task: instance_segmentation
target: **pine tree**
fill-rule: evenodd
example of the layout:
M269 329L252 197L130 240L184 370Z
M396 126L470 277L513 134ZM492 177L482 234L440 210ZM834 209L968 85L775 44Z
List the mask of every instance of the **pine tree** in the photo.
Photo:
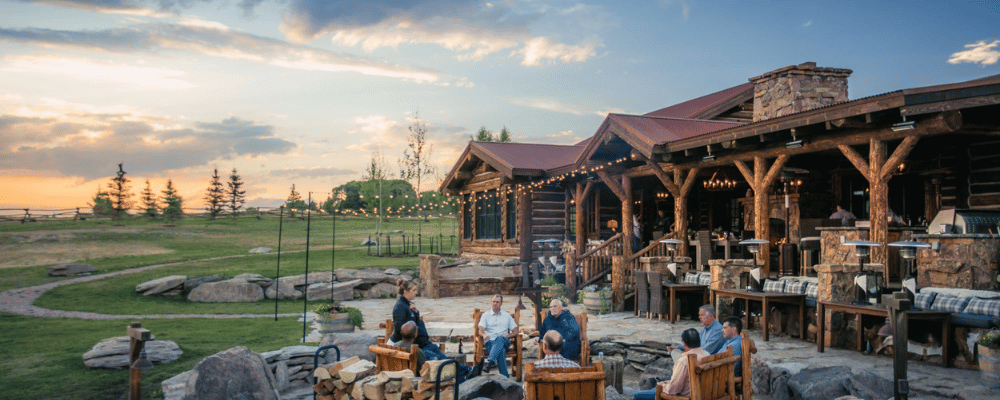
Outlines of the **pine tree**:
M245 202L245 195L246 191L241 189L244 184L235 167L233 169L227 183L228 187L226 202L227 202L232 215L233 221L235 226L238 211L242 208Z
M157 203L157 196L153 191L149 179L146 179L146 184L141 195L142 206L143 206L147 217L154 219L158 216L159 213Z
M113 214L113 207L109 198L108 192L102 191L99 185L97 191L93 199L93 203L89 204L92 209L92 213L96 216L109 216Z
M164 205L163 210L163 214L168 220L172 222L183 218L183 213L182 204L183 200L174 187L171 179L168 179L165 190L162 191Z
M211 220L215 220L218 215L222 213L225 205L225 200L226 192L220 178L217 167L215 168L209 185L205 199L208 205L206 209L209 213Z
M302 199L300 193L296 191L294 183L291 188L290 196L286 200L285 206L289 211L289 217L295 217L295 210L302 210L308 207Z
M123 163L118 163L119 169L116 176L108 185L109 191L108 195L114 211L114 217L116 221L121 221L121 218L125 216L127 211L132 208L132 197L131 188L129 184L130 180L125 177L126 173L123 169Z

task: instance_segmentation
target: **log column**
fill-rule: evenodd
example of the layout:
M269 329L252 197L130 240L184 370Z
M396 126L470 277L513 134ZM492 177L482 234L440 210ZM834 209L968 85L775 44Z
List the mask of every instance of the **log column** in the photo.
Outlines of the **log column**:
M576 246L576 250L572 257L567 257L566 264L566 283L568 293L576 293L577 287L576 277L577 271L577 266L576 262L586 250L586 240L585 223L584 219L588 197L593 189L593 182L588 181L584 184L583 182L577 182L575 190L570 191L575 203ZM574 296L569 296L574 304L576 300Z
M678 255L683 256L688 256L687 235L688 224L687 213L687 198L693 186L694 181L700 170L699 168L693 168L687 171L687 176L684 178L684 170L677 168L672 165L668 165L668 169L672 169L674 173L672 177L658 164L646 158L646 163L652 170L670 194L674 196L674 224L672 233L674 237L684 242L679 250Z
M531 223L532 206L531 191L524 188L519 188L515 198L517 198L518 218L517 236L519 241L520 259L523 262L531 262L532 258L531 249L533 238Z
M781 169L789 157L787 154L780 154L769 168L766 160L760 156L754 156L754 167L752 172L743 161L734 161L736 166L747 181L754 193L754 229L756 238L770 241L769 223L770 209L769 191L771 186L779 175ZM758 256L762 258L764 278L769 276L770 258L769 253L770 245L761 247Z
M633 248L634 239L633 216L633 203L631 178L622 174L621 189L623 197L621 199L623 203L622 212L622 216L623 248L624 255L633 255L638 249Z

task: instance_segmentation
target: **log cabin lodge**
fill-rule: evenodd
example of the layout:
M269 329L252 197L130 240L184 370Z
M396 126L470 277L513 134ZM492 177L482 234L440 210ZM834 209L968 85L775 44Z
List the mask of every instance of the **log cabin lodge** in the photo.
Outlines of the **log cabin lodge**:
M934 246L918 250L916 258L917 286L996 291L998 252L1000 248L1000 75L962 82L899 90L854 100L848 98L849 69L818 67L811 62L776 69L727 89L641 115L609 114L591 137L574 145L470 142L439 187L442 194L460 197L460 256L468 258L519 258L525 264L553 254L565 265L565 282L570 291L611 278L616 310L633 301L634 273L668 254L662 238L683 240L675 255L692 270L712 269L712 289L726 286L725 274L714 269L741 264L727 261L753 258L737 241L753 238L769 241L755 256L765 278L818 277L820 300L834 301L854 293L833 287L844 280L823 274L854 276L860 267L853 247L842 244L857 239L877 243L864 267L879 272L883 288L899 290L903 278L913 273L890 242L909 240ZM839 205L857 217L846 225L830 217ZM660 212L670 221L665 233L656 226Z

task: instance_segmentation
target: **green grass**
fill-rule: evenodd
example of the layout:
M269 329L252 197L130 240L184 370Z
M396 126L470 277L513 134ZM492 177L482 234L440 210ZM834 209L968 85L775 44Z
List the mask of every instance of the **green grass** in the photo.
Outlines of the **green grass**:
M277 249L279 222L276 218L242 218L234 226L231 220L209 221L190 217L171 226L140 219L128 220L119 226L107 220L0 224L0 246L56 244L60 245L101 246L157 245L170 250L167 254L82 258L76 262L88 263L104 273L151 265L171 264L148 271L57 287L43 294L34 304L48 309L128 315L177 314L268 314L276 311L273 299L252 303L190 303L179 297L146 297L135 294L136 284L170 275L202 276L220 274L231 277L241 273L255 273L274 278L277 267L277 254L248 256L248 249L261 246ZM128 370L92 370L84 366L81 355L102 339L125 335L129 319L98 321L67 318L42 318L0 313L0 377L0 399L127 399ZM303 329L295 317L235 319L146 319L141 322L159 339L174 340L185 353L180 359L143 372L143 398L161 398L160 381L192 368L201 358L239 345L261 352L297 344ZM375 230L373 219L352 217L336 220L336 268L384 268L417 269L419 262L416 257L372 257L359 243ZM298 275L306 271L306 220L286 219L282 223L280 276ZM331 270L332 220L317 218L310 222L309 272ZM27 287L70 278L48 277L42 265L0 269L0 291ZM427 236L444 234L446 247L455 225L453 221L423 223L425 245ZM416 220L389 220L382 230L416 232ZM301 313L302 301L278 301L278 313ZM35 234L39 239L26 244L26 234ZM399 233L394 233L393 244L399 246ZM6 257L0 250L0 262L15 259ZM307 306L311 309L323 302L315 301ZM200 261L225 256L237 257Z

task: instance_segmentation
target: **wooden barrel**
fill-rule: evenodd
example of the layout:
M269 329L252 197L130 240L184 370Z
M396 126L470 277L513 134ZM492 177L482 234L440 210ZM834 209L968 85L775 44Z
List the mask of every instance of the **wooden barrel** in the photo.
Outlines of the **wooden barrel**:
M594 314L598 314L602 307L601 296L599 292L584 292L584 305L588 313Z
M1000 350L995 350L987 348L983 346L979 346L978 349L979 366L983 383L985 386L993 388L1000 388Z
M331 314L330 319L323 319L319 320L320 326L320 333L350 333L354 332L354 326L349 323L349 313L340 313L338 314Z

